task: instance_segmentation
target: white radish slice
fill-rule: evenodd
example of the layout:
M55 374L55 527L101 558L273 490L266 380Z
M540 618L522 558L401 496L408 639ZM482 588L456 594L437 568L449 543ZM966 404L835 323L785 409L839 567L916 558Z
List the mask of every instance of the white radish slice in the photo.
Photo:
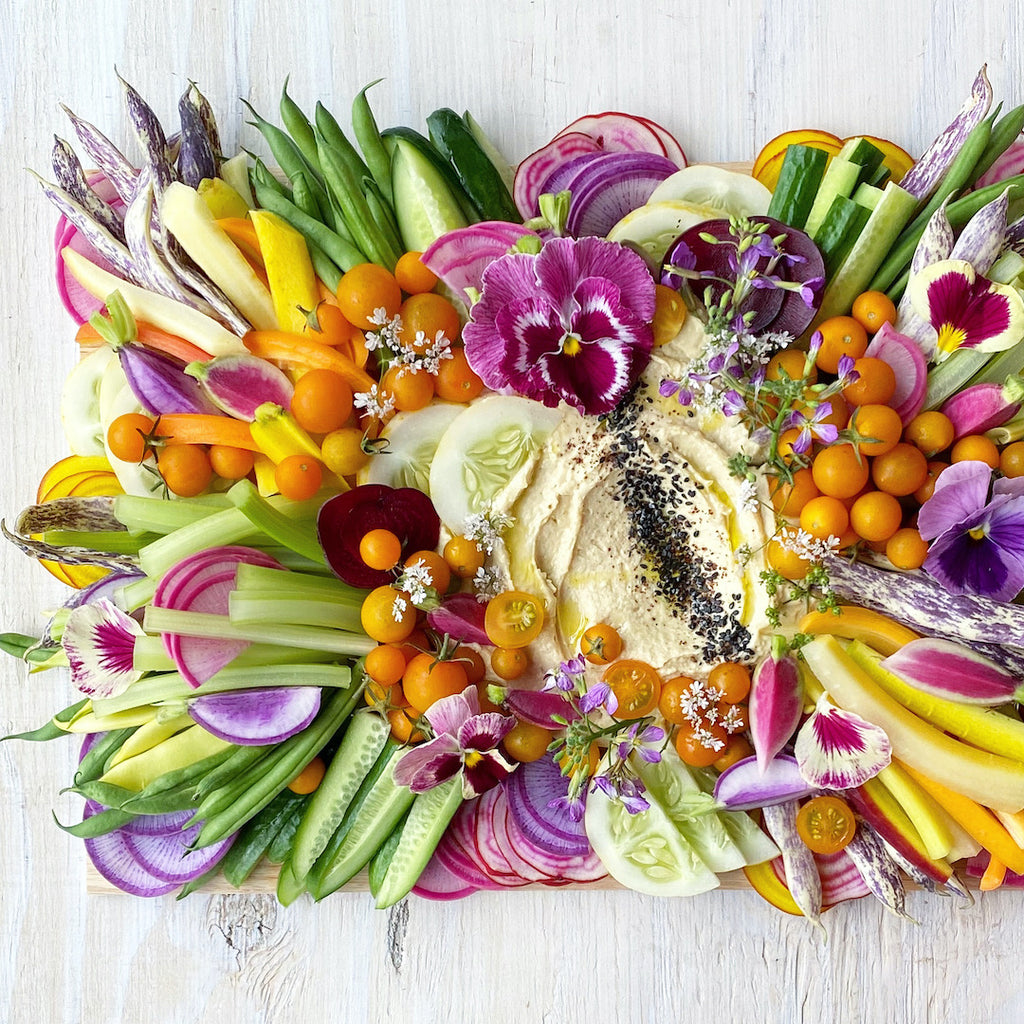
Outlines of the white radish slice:
M459 414L440 439L430 467L429 492L441 520L453 533L462 533L468 516L483 511L506 484L543 445L563 415L560 411L550 409L535 401L515 396L493 395L478 401Z
M694 164L674 173L657 186L647 202L651 203L672 200L683 200L692 203L714 207L726 214L738 217L765 216L771 200L771 192L762 184L750 175L710 165Z
M70 372L63 385L60 407L61 422L67 442L72 453L79 456L105 455L104 431L100 410L100 390L104 374L111 360L117 360L110 346L103 345L78 362Z
M439 442L447 429L467 407L456 403L439 402L416 412L399 413L382 430L380 437L387 440L388 445L382 452L371 457L369 462L359 473L358 484L381 484L396 488L413 487L429 494L429 469Z
M629 213L610 229L607 240L630 246L641 255L656 278L660 278L661 268L670 247L685 231L704 221L722 217L722 211L714 207L684 200L669 200L660 202L648 202Z

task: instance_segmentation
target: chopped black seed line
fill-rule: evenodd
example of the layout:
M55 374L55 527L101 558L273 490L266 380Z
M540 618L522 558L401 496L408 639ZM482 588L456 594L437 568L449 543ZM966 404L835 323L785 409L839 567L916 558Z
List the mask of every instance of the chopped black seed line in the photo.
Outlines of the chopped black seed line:
M722 570L698 551L707 549L692 543L701 533L680 509L693 500L706 486L683 472L665 472L673 457L669 451L655 456L649 445L660 443L656 437L645 438L639 420L643 404L627 398L606 420L612 443L606 458L618 471L613 498L624 503L628 516L630 537L642 558L641 585L651 584L656 592L665 599L674 618L685 617L689 629L702 641L701 658L708 663L718 660L747 660L753 656L750 631L739 620L738 600L733 595L726 604L716 588ZM645 405L653 401L645 395Z

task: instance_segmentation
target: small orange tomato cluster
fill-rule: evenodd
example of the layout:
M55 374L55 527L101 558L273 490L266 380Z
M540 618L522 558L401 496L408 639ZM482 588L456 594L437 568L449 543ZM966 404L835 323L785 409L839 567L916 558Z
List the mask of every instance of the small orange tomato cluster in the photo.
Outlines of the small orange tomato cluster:
M753 753L751 746L742 734L747 727L746 701L752 680L748 668L738 662L723 662L713 668L705 681L681 675L664 682L657 705L663 717L674 730L674 743L679 756L685 763L697 767L714 767L720 771Z
M810 536L822 540L837 538L841 549L862 543L884 554L899 569L919 569L927 554L927 546L915 527L917 511L933 492L938 475L951 463L977 458L1009 475L1024 473L1024 443L1008 446L1001 455L995 444L982 434L956 438L953 423L940 411L922 412L905 425L890 403L896 388L893 370L881 360L865 356L869 334L896 317L893 305L884 294L868 291L857 298L851 316L836 316L820 324L822 339L815 366L824 373L836 373L842 356L851 357L860 378L831 399L834 414L828 420L848 432L847 438L813 450L810 465L793 471L792 480L778 483L771 498L776 512L794 522ZM786 578L799 579L808 571L809 563L777 541L771 541L767 551L768 563Z

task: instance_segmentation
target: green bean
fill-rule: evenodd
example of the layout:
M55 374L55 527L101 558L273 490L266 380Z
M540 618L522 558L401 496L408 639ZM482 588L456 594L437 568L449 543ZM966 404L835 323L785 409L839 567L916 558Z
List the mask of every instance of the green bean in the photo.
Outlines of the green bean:
M139 796L152 796L168 790L174 789L186 783L196 786L196 780L201 779L224 763L237 748L228 747L202 758L190 764L165 772L146 785L140 792Z
M1024 103L1014 108L994 123L989 141L971 174L969 184L973 185L996 161L1020 135L1024 127Z
M96 741L80 762L74 777L74 781L76 785L98 779L105 771L106 763L112 755L118 751L126 739L135 732L135 727L107 732L104 737Z
M122 804L138 794L131 790L111 784L101 782L97 779L83 780L68 790L100 803L107 808L121 808Z
M0 741L12 739L19 739L29 741L44 741L70 735L67 730L60 727L57 723L67 723L82 711L90 698L83 698L82 700L64 709L38 729L27 732L12 734L0 737Z
M198 890L209 881L213 879L220 871L223 860L218 861L204 873L184 883L181 887L176 895L176 900L182 900L193 892Z
M192 809L195 805L192 781L186 781L175 787L169 788L156 793L148 793L144 791L119 805L121 810L128 811L140 815L159 815Z
M204 775L196 787L195 794L198 802L206 795L234 778L272 749L272 745L240 745L218 766Z
M93 838L107 834L123 826L134 819L135 815L117 808L106 808L75 824L68 826L61 823L55 813L53 816L56 823L63 831L78 838Z
M366 253L370 260L383 266L388 266L385 250L380 233L375 224L368 204L354 177L342 157L319 135L318 140L327 188L339 207L357 245ZM387 269L393 269L393 262Z
M315 197L309 187L308 180L304 174L298 174L293 183L293 201L298 208L308 216L314 219L318 219L318 209ZM351 235L343 219L332 200L330 200L334 217L334 228L338 235L346 241L352 243ZM321 253L325 259L329 259L316 244L307 240L307 245L312 259L314 249ZM317 264L314 258L314 266Z
M379 129L366 96L367 91L383 79L378 79L363 88L354 99L352 107L352 123L355 136L373 178L381 189L389 204L393 203L393 194L391 178L391 159L382 141Z
M20 660L24 658L28 650L36 646L40 642L38 637L12 632L0 633L0 651Z
M317 276L327 287L330 291L336 294L342 277L343 272L326 253L315 244L307 241L311 261Z
M194 844L194 848L201 848L215 842L236 831L271 801L328 742L359 701L360 695L357 687L354 692L340 689L333 693L324 709L311 726L280 744L281 754L265 774L230 807L206 820Z
M289 199L254 178L254 192L260 206L278 215L303 235L307 241L317 245L344 271L358 264L368 262L366 255L353 245L347 242L324 224L305 214Z
M290 808L290 791L283 790L241 829L235 841L221 862L221 867L225 878L233 887L238 888L247 880L280 830L283 820Z
M287 93L288 78L285 79L280 102L280 114L285 128L306 161L318 175L321 171L313 127L299 106Z
M316 130L346 163L356 180L372 176L369 169L355 148L346 136L333 115L319 101L316 106L315 117Z
M260 158L254 156L254 162L250 172L250 176L254 192L258 187L291 201L291 192L276 176L272 174ZM261 206L266 205L261 202Z
M393 210L381 193L375 182L370 179L364 179L364 194L372 217L382 237L387 243L390 250L389 256L393 254L396 263L399 256L404 252L404 248Z

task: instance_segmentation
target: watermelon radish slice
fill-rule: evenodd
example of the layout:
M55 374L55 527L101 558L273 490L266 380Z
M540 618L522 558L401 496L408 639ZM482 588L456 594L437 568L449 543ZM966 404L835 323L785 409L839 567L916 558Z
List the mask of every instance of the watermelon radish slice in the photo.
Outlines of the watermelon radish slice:
M234 834L218 842L197 850L189 850L189 846L197 837L202 826L201 821L186 830L172 834L156 835L133 833L124 833L125 847L142 868L156 878L173 885L179 885L198 877L210 869L227 853L235 839Z
M320 709L321 689L315 686L280 686L232 692L202 695L189 700L188 713L198 724L218 738L240 745L266 745L279 743L306 728L313 720Z
M898 332L888 323L884 323L872 339L865 352L866 356L881 359L893 368L896 380L896 390L889 403L899 415L905 427L922 409L926 398L927 386L927 362L919 346L911 338Z
M647 119L616 111L610 111L591 115L585 115L572 122L557 135L556 139L568 133L581 133L592 139L600 149L609 152L644 152L665 156L666 149L658 133Z
M441 901L451 901L467 897L475 892L479 891L477 886L469 884L445 866L435 853L428 862L426 867L413 887L412 892L423 898Z
M86 851L95 868L102 877L122 891L141 897L156 897L172 892L179 884L156 877L141 865L132 853L127 841L127 834L121 829L116 829L103 835L84 839ZM83 814L84 820L103 810L102 806L91 800L86 802Z

